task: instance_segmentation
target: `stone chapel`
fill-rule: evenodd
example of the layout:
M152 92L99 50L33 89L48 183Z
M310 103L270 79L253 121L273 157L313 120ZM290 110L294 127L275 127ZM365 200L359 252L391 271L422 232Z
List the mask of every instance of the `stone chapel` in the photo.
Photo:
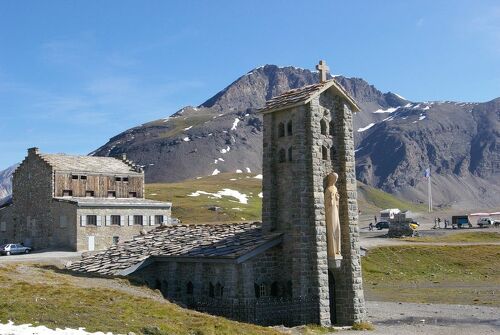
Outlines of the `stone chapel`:
M362 283L360 257L353 129L352 121L353 113L359 111L357 104L334 79L326 80L326 65L322 60L318 66L320 82L284 93L269 100L261 111L263 118L263 197L262 222L212 225L169 225L158 227L147 234L119 244L105 251L71 264L68 269L81 272L131 276L143 280L151 287L160 290L167 299L197 310L257 324L293 326L312 323L324 325L347 325L363 321L366 315ZM333 199L337 199L336 212L340 228L340 245L334 245L339 254L331 255L329 243L334 240L327 237L327 224L325 196L333 171L338 177Z

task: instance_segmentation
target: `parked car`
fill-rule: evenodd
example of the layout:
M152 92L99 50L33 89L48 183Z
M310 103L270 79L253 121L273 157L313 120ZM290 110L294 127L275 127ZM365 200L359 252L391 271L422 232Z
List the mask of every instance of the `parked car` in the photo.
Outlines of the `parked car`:
M478 220L477 225L481 228L485 227L489 227L495 225L495 222L492 218L488 217L483 217Z
M376 223L375 227L379 230L386 228L387 230L389 227L389 222L387 221L380 221Z
M21 254L26 253L26 254L31 252L32 248L23 246L24 245L18 244L5 244L0 246L0 254L2 255L6 255Z

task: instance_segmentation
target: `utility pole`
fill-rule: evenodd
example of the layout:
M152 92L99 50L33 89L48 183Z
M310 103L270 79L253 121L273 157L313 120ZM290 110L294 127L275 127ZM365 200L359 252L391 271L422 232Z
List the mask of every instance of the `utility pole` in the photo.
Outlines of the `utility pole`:
M426 177L428 181L428 209L429 213L431 213L433 209L432 199L431 180L431 175L430 168L426 168L424 176Z

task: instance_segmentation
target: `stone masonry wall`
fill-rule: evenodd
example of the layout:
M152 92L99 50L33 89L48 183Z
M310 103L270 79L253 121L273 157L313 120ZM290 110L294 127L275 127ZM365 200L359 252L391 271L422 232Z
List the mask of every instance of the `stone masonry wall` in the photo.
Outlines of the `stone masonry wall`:
M81 251L88 250L89 244L89 235L94 237L95 250L105 249L113 245L113 237L118 237L120 242L130 239L140 234L142 230L147 231L155 228L155 224L154 215L163 215L165 224L171 216L171 209L131 208L112 207L110 208L78 208L77 212L75 216L74 225L76 228L76 250ZM88 215L97 215L97 225L88 225L85 221L85 226L82 225L82 217ZM143 216L143 225L134 225L133 218L134 214ZM118 215L121 216L120 225L111 225L111 215Z

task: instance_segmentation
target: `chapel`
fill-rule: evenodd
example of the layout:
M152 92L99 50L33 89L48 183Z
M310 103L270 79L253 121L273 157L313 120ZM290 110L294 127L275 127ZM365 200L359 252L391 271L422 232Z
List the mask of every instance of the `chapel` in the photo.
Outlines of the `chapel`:
M165 298L193 309L242 321L266 325L283 325L291 326L314 323L324 325L347 325L363 321L366 316L361 273L353 127L353 113L359 111L358 105L334 79L327 80L328 66L320 60L318 83L286 92L269 100L261 111L263 119L263 195L262 222L212 225L162 225L147 233L71 264L68 269L78 272L128 276L144 281L152 288L160 290Z

